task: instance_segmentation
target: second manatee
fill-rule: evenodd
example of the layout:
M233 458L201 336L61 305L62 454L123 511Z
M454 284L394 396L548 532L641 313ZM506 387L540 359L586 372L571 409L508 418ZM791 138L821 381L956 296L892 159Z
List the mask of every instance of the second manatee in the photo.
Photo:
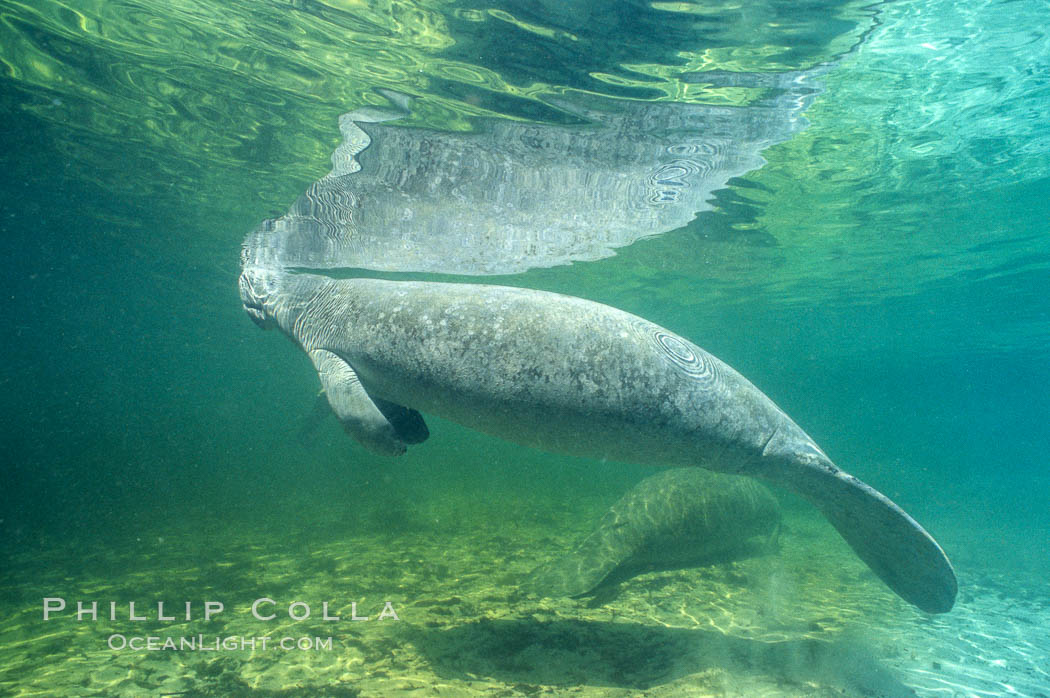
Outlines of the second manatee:
M687 568L731 560L766 549L780 528L780 508L772 493L763 485L750 478L716 473L699 468L678 468L664 471L643 480L623 496L604 516L595 530L571 552L534 570L524 584L527 591L546 597L580 596L595 593L599 588L615 584L647 571Z

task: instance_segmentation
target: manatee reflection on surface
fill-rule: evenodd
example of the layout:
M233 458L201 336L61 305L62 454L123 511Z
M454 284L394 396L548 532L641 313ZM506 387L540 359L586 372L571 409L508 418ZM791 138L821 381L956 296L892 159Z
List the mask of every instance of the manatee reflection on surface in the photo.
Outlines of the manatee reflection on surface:
M757 97L745 106L718 106L662 102L639 102L570 94L551 102L580 121L568 126L482 118L473 132L444 132L395 124L410 111L412 102L402 94L382 92L395 108L361 107L339 118L343 141L332 155L333 171L310 186L284 216L264 221L247 237L244 263L270 268L347 269L475 275L510 274L611 256L616 248L684 226L710 207L711 195L733 178L763 165L762 149L786 140L806 125L801 113L818 91L812 73L759 74L708 72L689 78L698 83L751 90Z

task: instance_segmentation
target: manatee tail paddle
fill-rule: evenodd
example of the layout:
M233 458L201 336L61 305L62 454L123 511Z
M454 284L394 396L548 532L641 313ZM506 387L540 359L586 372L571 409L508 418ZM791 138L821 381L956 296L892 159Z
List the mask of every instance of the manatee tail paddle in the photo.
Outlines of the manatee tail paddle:
M826 461L792 473L790 478L769 478L807 499L819 509L856 553L884 583L902 598L922 610L931 613L942 613L951 610L957 594L957 582L953 568L942 548L915 520L883 494Z

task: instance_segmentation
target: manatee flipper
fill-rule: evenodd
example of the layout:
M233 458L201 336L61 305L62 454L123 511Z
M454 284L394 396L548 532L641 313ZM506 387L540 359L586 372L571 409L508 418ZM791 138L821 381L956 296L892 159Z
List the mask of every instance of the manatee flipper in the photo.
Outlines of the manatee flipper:
M942 613L952 609L957 593L957 582L953 568L942 548L914 519L884 495L858 479L840 470L827 459L792 471L789 477L772 477L768 478L806 498L820 510L855 552L881 580L903 599L929 613Z
M371 399L394 428L398 437L407 444L414 445L421 443L429 437L429 431L421 414L415 410L377 398ZM296 438L302 446L308 446L314 434L323 422L333 412L325 391L321 388L309 415L305 418Z
M416 410L378 398L372 398L375 404L394 428L399 438L407 444L414 445L424 442L429 436L429 431L421 414Z
M349 364L331 351L314 349L308 353L318 373L329 403L346 431L356 440L371 451L383 455L402 455L406 450L406 443L400 438L396 429L368 394L357 375Z

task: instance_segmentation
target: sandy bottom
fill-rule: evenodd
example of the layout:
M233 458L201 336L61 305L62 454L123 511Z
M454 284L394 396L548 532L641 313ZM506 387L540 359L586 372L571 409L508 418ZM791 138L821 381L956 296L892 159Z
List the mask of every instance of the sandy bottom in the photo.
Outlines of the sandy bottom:
M887 591L818 517L805 509L790 510L779 553L706 568L646 574L621 584L618 595L596 602L531 598L518 591L517 582L538 563L564 551L596 521L606 503L591 501L568 512L493 502L464 516L464 504L448 500L412 514L379 508L349 516L319 509L253 526L183 518L121 541L46 540L11 555L0 581L0 696L536 696L1050 696L1050 592L1044 579L1022 584L1007 571L969 561L959 569L961 596L952 613L934 617L917 612ZM121 643L151 637L183 648L121 650ZM76 601L99 601L99 620L75 619ZM64 598L68 608L43 621L43 598ZM310 605L310 617L295 621L287 612L294 601ZM222 601L226 610L205 622L204 601ZM249 609L258 598L274 599L259 609L273 620L256 620ZM176 620L157 620L159 600ZM128 620L129 600L147 620ZM387 601L398 617L379 619ZM109 619L109 601L117 602L117 620ZM323 602L338 621L322 618ZM186 601L191 603L191 620L184 620Z

